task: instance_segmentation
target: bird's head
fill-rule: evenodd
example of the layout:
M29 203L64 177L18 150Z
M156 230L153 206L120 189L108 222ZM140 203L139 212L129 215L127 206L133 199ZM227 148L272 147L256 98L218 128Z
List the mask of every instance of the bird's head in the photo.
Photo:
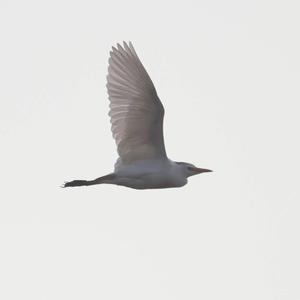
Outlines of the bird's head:
M188 177L199 174L206 172L211 172L213 171L209 169L199 168L192 164L184 162L176 162L183 170L187 177Z

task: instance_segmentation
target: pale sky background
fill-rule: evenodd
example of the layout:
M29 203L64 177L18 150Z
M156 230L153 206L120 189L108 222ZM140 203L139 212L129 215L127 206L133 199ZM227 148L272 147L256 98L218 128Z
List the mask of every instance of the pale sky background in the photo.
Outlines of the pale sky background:
M300 153L299 130L300 30L299 1L190 1L10 1L0 0L0 140L0 183L0 300L97 300L254 300L300 300L299 185ZM66 180L95 178L110 172L117 157L108 116L108 103L105 85L110 47L123 40L132 41L155 85L166 110L164 127L167 152L171 159L190 162L216 171L190 178L188 186L178 189L139 191L116 186L102 185L85 188L63 189L58 187Z

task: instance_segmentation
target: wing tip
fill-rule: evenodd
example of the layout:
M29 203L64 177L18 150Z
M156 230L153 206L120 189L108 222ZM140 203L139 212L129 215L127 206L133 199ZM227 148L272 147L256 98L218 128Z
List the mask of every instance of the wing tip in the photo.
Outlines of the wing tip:
M116 52L119 53L125 51L125 52L130 54L131 50L135 51L134 50L133 43L129 40L128 42L124 40L123 40L122 44L120 43L115 43L117 44L111 47L112 50L110 51L110 55Z

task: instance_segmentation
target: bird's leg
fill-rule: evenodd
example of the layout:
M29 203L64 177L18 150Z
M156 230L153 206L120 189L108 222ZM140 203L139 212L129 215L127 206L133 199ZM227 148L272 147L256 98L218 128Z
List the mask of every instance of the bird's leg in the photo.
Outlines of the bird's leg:
M113 173L97 178L93 180L74 180L69 182L65 182L63 186L61 187L69 187L82 186L86 186L98 184L105 183L112 183L112 182L115 177L114 173Z

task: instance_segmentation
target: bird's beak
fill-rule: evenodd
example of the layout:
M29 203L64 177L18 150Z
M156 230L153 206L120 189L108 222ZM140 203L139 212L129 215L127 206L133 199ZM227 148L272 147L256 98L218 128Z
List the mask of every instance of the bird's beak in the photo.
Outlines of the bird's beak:
M212 170L208 169L194 167L190 169L194 172L196 173L194 174L198 174L206 172L212 172Z

